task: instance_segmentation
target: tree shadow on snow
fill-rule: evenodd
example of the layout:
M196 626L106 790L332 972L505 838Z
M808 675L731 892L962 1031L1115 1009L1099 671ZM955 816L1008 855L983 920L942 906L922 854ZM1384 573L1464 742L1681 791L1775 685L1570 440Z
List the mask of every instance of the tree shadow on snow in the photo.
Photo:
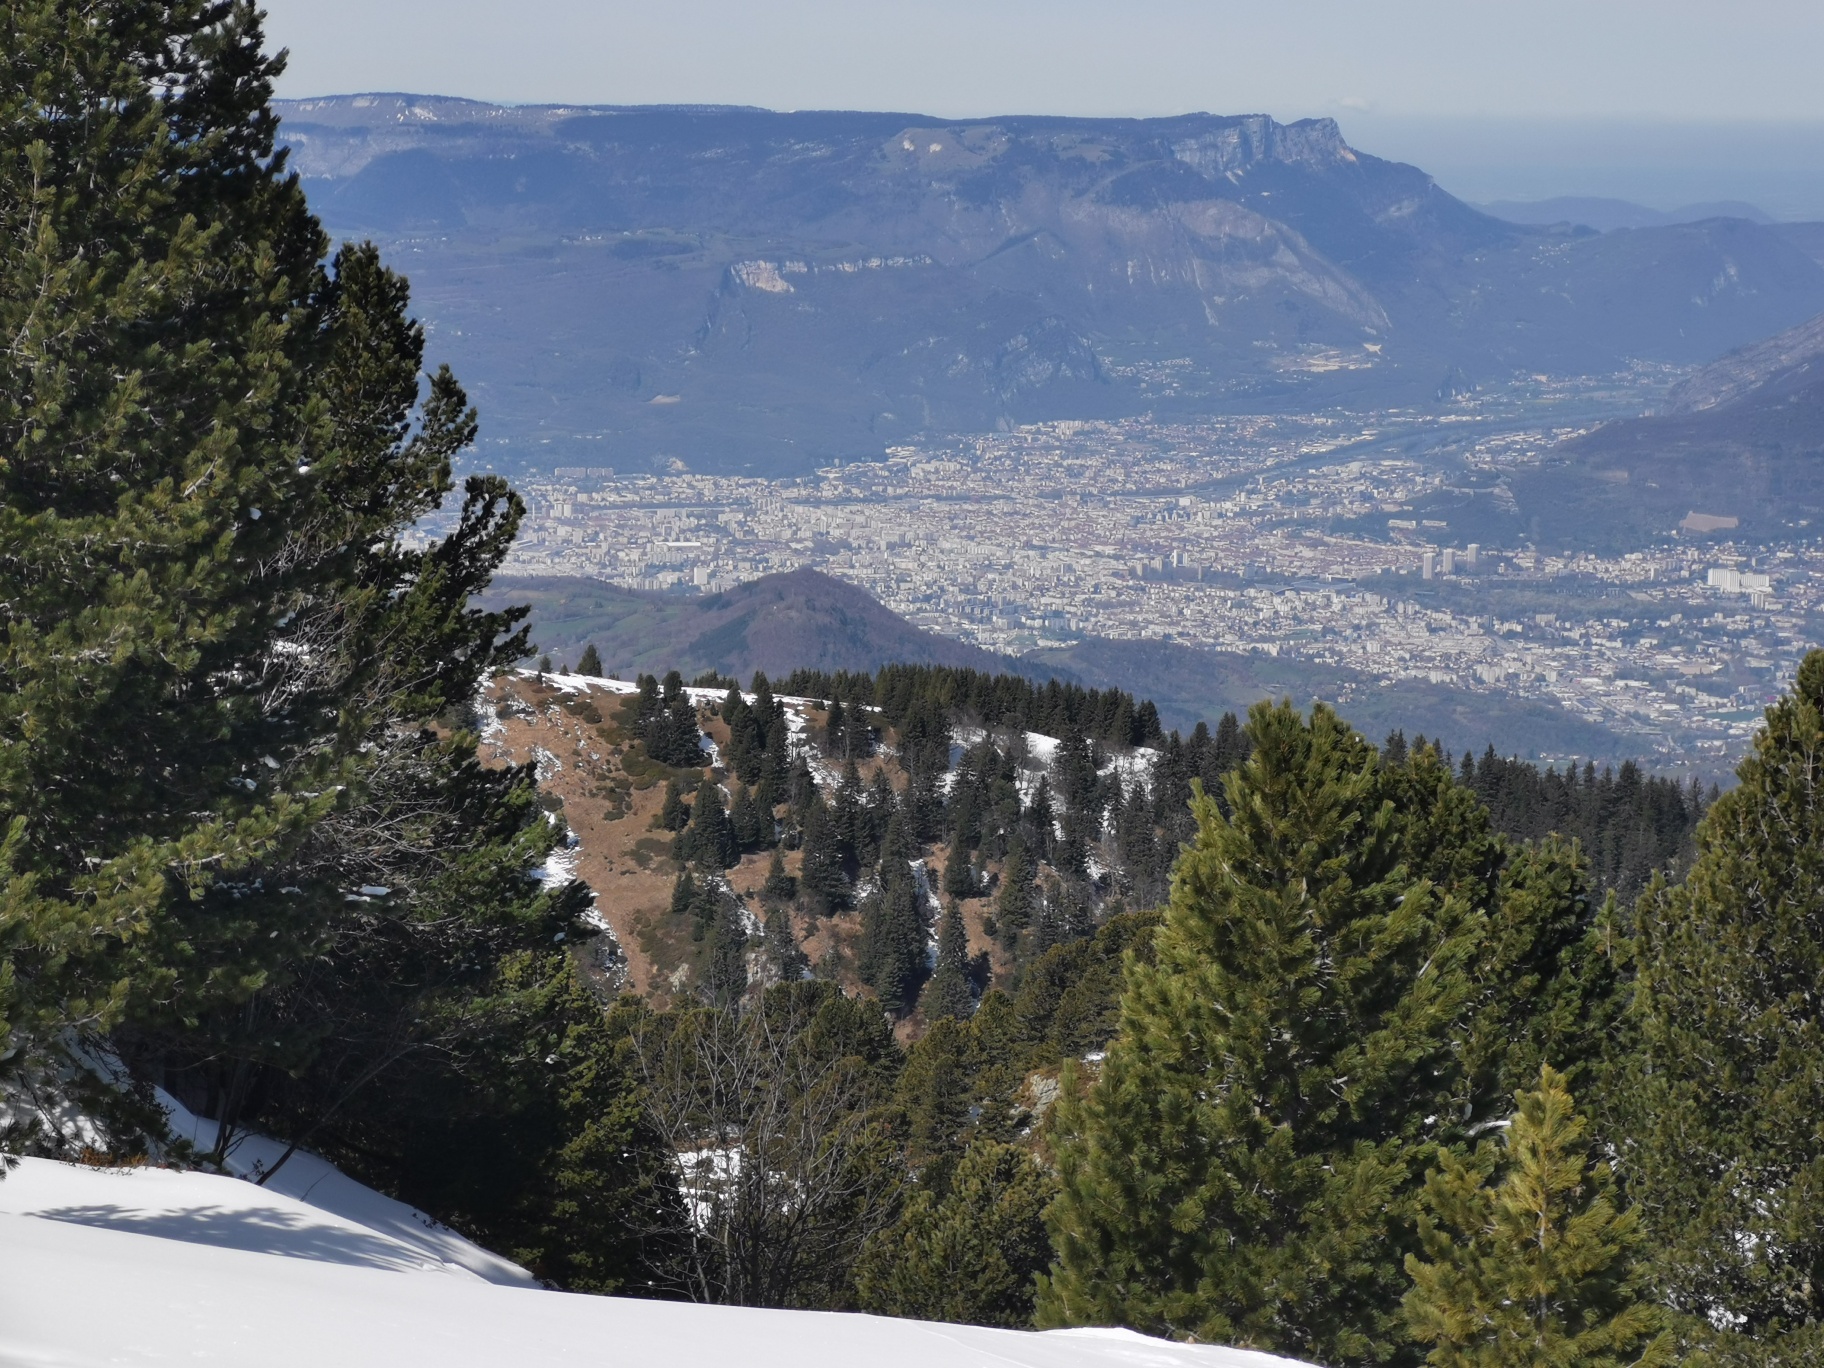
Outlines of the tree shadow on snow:
M217 1247L360 1267L414 1271L434 1261L376 1233L319 1224L290 1212L206 1207L179 1211L151 1212L104 1204L46 1209L32 1213L42 1218Z

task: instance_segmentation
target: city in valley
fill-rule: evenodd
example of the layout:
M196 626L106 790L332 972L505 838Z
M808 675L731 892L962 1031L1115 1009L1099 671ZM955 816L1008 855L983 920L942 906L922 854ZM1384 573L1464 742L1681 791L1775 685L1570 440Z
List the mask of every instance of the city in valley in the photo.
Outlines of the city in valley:
M1801 537L1766 546L1735 543L1694 509L1693 525L1640 549L1608 552L1497 535L1510 478L1539 464L1556 443L1592 425L1589 415L1642 395L1643 376L1535 384L1462 401L1442 415L1405 412L1052 422L889 448L878 462L840 464L791 480L616 472L608 466L560 466L520 478L531 511L507 574L589 576L641 590L710 593L771 572L811 566L860 586L919 626L1010 654L1090 636L1157 639L1347 667L1384 679L1412 679L1549 702L1616 732L1655 763L1718 774L1734 763L1816 630L1823 545Z

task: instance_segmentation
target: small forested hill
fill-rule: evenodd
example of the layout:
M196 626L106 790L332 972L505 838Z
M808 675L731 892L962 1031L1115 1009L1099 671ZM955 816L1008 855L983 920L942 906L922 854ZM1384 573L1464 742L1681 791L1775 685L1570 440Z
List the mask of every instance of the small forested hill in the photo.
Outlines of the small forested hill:
M688 679L708 670L745 679L757 669L777 678L797 670L870 672L889 663L950 665L1024 676L1042 684L1052 678L1119 692L1141 679L1165 726L1186 732L1269 697L1328 700L1371 736L1420 725L1445 744L1527 756L1574 756L1612 763L1632 753L1623 737L1551 704L1411 680L1383 680L1345 667L1153 640L1085 637L1067 646L1036 649L1018 658L1000 656L917 627L857 587L814 570L768 575L706 597L646 592L581 577L501 577L476 603L494 609L526 605L531 636L557 666L575 663L592 643L603 671L624 677L676 668Z
M623 589L603 581L573 577L500 577L479 601L485 605L526 604L531 610L540 647L560 663L577 661L586 643L596 645L605 670L630 678L639 672L678 669L687 676L713 670L746 678L756 670L778 676L799 668L870 671L893 661L1006 668L1005 658L915 627L862 590L812 569L765 576L712 596L670 595Z

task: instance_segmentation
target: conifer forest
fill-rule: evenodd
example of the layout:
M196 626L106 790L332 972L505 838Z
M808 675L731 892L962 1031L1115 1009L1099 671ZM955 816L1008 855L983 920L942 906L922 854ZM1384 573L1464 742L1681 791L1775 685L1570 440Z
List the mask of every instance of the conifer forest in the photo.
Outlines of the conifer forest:
M1326 705L1273 701L1169 732L1144 694L923 664L748 680L644 674L627 692L576 694L656 805L640 836L673 891L656 934L692 969L659 999L618 979L586 884L560 875L567 821L531 764L490 760L479 701L493 680L540 680L522 612L473 606L512 545L524 506L504 479L451 473L483 421L414 318L408 281L369 244L329 242L274 142L273 58L243 0L19 0L0 13L0 1072L6 1153L77 1157L52 1117L80 1110L90 1159L211 1166L250 1131L320 1155L572 1292L847 1311L1005 1327L1104 1326L1271 1351L1334 1368L1777 1366L1824 1362L1824 651L1807 656L1727 788L1449 750L1412 727L1371 739ZM154 1084L215 1125L189 1147L163 1137ZM412 532L441 508L449 530L427 541ZM759 871L750 896L727 879L745 860ZM593 646L566 679L601 675Z

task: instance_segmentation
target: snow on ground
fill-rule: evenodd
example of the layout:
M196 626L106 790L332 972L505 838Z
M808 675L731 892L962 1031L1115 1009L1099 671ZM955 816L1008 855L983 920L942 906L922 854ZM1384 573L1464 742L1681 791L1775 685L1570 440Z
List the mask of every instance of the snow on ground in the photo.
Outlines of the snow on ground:
M536 1282L525 1269L477 1245L406 1204L387 1197L347 1176L327 1161L301 1148L285 1158L286 1145L262 1134L240 1134L231 1143L225 1166L232 1176L219 1179L201 1173L179 1174L147 1169L125 1171L131 1179L149 1175L154 1181L146 1187L119 1189L145 1202L158 1192L158 1174L209 1186L215 1203L256 1202L252 1194L265 1194L280 1203L304 1204L306 1212L289 1211L281 1221L313 1220L352 1226L408 1250L412 1266L439 1269L505 1285L530 1286ZM215 1149L217 1122L193 1114L161 1090L156 1093L169 1118L167 1124L174 1138L189 1141L202 1153ZM0 1212L18 1212L33 1184L14 1185L23 1169L0 1181ZM263 1189L247 1180L272 1171ZM120 1171L75 1170L111 1177ZM27 1169L50 1161L27 1161Z
M1034 1333L924 1323L848 1314L757 1310L585 1296L490 1284L446 1265L417 1259L387 1233L239 1179L153 1169L103 1171L30 1158L0 1182L0 1361L15 1368L100 1368L104 1365L199 1362L281 1368L569 1368L580 1363L635 1368L738 1364L745 1368L1156 1368L1295 1368L1288 1359L1244 1351L1173 1344L1114 1329Z

